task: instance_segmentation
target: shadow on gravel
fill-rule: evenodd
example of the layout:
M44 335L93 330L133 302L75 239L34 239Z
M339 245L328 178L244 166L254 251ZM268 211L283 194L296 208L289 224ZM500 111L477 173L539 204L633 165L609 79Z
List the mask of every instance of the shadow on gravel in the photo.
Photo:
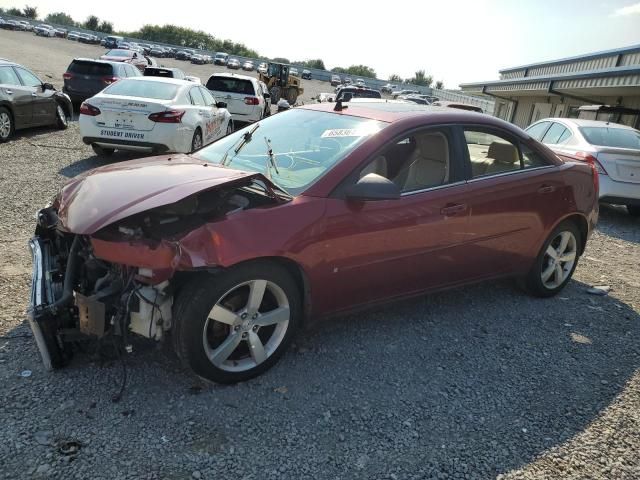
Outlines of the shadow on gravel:
M124 442L136 442L139 430L152 439L170 438L175 464L163 459L164 469L181 472L183 458L203 454L202 445L209 444L213 456L229 452L227 445L252 453L253 462L288 463L293 453L312 478L384 478L393 471L401 478L436 478L442 471L450 478L490 478L523 466L548 449L562 444L579 434L611 404L640 365L637 340L640 335L640 314L611 296L595 297L586 294L587 285L573 280L558 297L544 300L531 298L515 289L510 282L492 282L396 303L383 308L324 322L298 335L294 345L275 368L258 378L236 386L203 385L181 369L174 355L159 354L148 342L135 346L127 361L130 380L121 405L111 404L108 399L118 384L120 368L117 361L104 368L90 362L86 355L77 355L70 367L46 376L35 363L35 356L17 352L22 366L29 360L35 370L29 397L53 406L64 400L79 411L64 421L86 425L85 406L98 404L98 410L89 410L92 447L113 444L112 425L126 410L136 410L118 430ZM225 457L225 469L241 476L248 473L246 462L232 452ZM162 456L162 451L139 443L153 463ZM21 343L33 352L32 339ZM20 393L11 389L13 402Z
M636 243L640 243L640 218L629 215L625 207L605 204L600 204L600 216L597 228L599 231L613 237L630 242Z
M140 154L129 152L120 152L116 151L112 156L98 156L94 155L75 162L60 169L58 173L68 178L72 178L89 170L114 163L141 158Z

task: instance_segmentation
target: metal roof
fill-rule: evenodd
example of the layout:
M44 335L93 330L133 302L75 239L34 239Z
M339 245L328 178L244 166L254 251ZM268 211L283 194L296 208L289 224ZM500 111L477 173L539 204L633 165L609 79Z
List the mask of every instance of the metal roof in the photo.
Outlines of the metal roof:
M621 67L609 68L559 74L528 77L522 77L488 81L467 83L460 84L461 88L470 87L493 86L511 84L520 84L560 80L567 80L593 78L597 78L626 75L640 74L640 66L627 66Z
M575 56L529 64L499 70L499 73L505 73L519 70L551 65L569 63L588 60L603 57L607 57L615 55L619 55L637 52L640 52L640 44L630 46L596 52Z

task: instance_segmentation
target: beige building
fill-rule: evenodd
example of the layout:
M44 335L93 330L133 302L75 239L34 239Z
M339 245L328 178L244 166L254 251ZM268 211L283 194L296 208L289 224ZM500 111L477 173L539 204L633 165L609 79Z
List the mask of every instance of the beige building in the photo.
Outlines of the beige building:
M500 79L494 81L467 83L459 85L465 93L488 96L495 100L494 115L511 122L523 128L542 118L551 117L588 118L616 122L640 128L640 45L633 46L505 69L500 71ZM612 108L591 109L591 111L579 110L579 106L604 105Z

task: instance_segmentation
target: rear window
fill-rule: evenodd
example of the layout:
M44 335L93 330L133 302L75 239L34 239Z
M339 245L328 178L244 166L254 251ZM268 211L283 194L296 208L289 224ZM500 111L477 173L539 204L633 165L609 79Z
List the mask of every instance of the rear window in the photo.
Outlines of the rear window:
M338 99L344 98L344 94L348 93L352 94L352 98L381 98L380 92L376 90L366 90L362 89L346 90L344 89L339 92Z
M255 95L256 93L252 82L244 79L221 77L211 77L206 84L207 89L214 91L244 94L249 95Z
M172 70L158 68L148 67L144 70L144 76L152 76L168 78L174 78L174 74Z
M126 50L122 50L116 49L114 50L110 50L105 54L106 56L119 57L128 57L132 55L131 51Z
M621 148L640 149L640 131L628 129L609 127L579 127L580 130L587 142L594 145Z
M162 100L169 100L175 98L178 89L178 85L149 81L122 80L113 84L103 92L110 95L119 95L153 99Z
M102 76L108 76L113 74L113 69L112 65L104 63L97 62L79 61L73 61L68 68L68 72L77 74L81 75Z

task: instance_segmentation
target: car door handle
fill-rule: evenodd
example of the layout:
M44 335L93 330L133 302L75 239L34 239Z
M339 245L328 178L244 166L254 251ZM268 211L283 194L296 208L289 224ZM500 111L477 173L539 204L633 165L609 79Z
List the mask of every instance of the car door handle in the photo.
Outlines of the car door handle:
M448 204L447 206L443 207L440 211L441 214L446 216L450 216L463 212L467 210L467 205L465 204Z
M543 194L552 193L555 191L555 187L547 185L543 185L538 189L538 193Z

